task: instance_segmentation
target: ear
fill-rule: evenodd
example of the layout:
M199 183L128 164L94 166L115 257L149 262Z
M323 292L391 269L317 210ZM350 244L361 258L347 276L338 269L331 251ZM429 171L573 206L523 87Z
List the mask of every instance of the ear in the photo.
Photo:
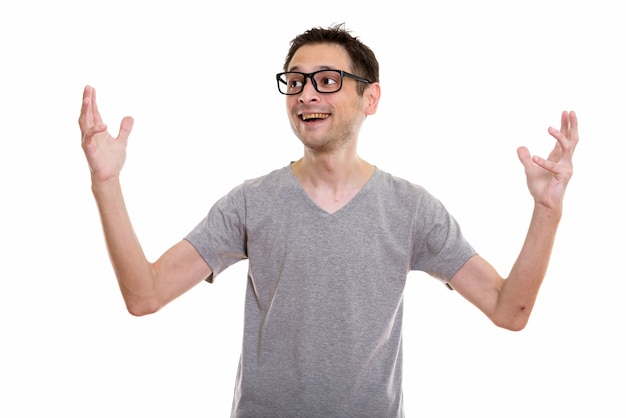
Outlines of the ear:
M365 110L365 114L369 116L376 113L378 104L380 99L381 91L380 84L377 82L370 84L365 90L363 94L364 98Z

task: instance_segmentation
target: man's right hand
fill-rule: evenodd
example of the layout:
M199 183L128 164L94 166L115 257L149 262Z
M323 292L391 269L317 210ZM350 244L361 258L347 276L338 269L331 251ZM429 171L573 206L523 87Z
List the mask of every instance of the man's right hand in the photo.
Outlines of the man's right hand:
M78 121L82 136L82 147L90 167L93 183L103 182L119 176L125 161L127 142L134 122L131 117L123 118L117 138L113 138L109 133L106 126L103 122L97 106L95 89L87 85L84 90L81 111Z

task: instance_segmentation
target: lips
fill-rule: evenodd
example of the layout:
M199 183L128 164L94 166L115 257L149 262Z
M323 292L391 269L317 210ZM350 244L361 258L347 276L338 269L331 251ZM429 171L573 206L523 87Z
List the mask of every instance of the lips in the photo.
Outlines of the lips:
M315 119L327 119L330 115L331 114L323 113L305 113L300 115L300 118L304 121Z

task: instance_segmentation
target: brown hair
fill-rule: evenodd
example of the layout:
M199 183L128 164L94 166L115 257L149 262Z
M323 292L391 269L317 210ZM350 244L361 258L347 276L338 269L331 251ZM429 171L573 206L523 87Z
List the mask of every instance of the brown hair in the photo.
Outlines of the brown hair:
M305 45L328 43L336 44L342 46L348 54L352 62L352 67L349 71L372 82L379 82L379 65L374 53L370 48L361 42L358 38L353 36L345 29L345 25L342 23L327 28L317 27L311 29L295 37L291 42L283 67L284 71L288 71L288 65L299 48ZM362 94L367 85L363 83L358 83L358 93Z

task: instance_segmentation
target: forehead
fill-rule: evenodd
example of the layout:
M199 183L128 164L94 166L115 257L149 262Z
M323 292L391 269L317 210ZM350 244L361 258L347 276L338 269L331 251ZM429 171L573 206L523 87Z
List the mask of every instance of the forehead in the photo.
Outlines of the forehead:
M346 50L341 45L325 43L305 45L298 49L289 63L288 68L291 71L296 71L309 72L324 68L339 69L351 71L351 60Z

